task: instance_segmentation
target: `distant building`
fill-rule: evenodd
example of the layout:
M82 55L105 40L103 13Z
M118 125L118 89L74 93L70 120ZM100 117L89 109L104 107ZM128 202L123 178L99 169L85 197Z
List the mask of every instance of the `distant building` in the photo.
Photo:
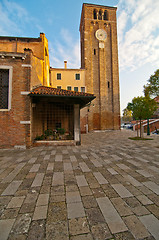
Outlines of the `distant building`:
M58 140L64 140L70 144L80 144L81 140L80 135L80 131L85 132L93 130L116 129L120 129L120 113L119 90L118 57L116 19L116 8L90 4L83 4L80 27L81 41L81 69L67 69L67 61L64 62L64 68L50 68L49 59L48 42L44 33L40 33L40 38L6 37L0 37L0 147L28 147L34 144L45 143L49 144Z
M157 109L154 114L153 118L159 118L159 96L155 97L154 99L157 103L158 108Z

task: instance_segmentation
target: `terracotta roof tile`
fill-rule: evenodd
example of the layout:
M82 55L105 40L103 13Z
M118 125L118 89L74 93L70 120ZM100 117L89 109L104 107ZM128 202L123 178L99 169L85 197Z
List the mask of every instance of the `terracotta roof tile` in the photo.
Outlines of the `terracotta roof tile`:
M29 95L40 96L40 95L43 96L64 96L81 97L85 97L94 98L96 97L92 94L82 92L78 92L69 90L60 89L48 87L43 86L39 86L41 87L38 87L31 91Z

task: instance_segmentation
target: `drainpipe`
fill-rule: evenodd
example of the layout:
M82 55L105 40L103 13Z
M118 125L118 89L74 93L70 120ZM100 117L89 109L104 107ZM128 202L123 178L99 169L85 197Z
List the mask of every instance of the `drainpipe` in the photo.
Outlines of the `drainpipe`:
M148 118L147 121L147 135L151 135L150 134L149 121L149 120Z

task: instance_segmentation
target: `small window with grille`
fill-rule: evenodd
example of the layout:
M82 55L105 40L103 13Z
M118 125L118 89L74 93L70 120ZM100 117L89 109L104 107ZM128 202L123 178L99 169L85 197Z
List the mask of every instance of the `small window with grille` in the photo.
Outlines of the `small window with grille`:
M74 87L74 91L78 92L78 87Z
M71 86L67 86L67 90L72 90L72 87Z
M75 78L76 80L80 80L80 74L75 74Z
M8 104L9 88L9 69L0 69L0 109L7 109L9 108Z
M85 87L81 87L81 92L84 92L85 94Z
M61 80L61 73L57 73L57 80Z
M61 89L61 86L57 86L57 89Z

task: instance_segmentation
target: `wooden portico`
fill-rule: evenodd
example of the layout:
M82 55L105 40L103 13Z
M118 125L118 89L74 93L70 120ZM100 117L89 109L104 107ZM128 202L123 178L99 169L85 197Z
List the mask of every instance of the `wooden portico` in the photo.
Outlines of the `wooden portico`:
M32 113L31 114L31 138L32 142L48 144L62 144L60 143L66 144L66 143L70 144L81 145L80 126L80 109L93 100L96 97L92 94L86 93L60 89L42 86L40 86L31 91L29 95L31 98Z

